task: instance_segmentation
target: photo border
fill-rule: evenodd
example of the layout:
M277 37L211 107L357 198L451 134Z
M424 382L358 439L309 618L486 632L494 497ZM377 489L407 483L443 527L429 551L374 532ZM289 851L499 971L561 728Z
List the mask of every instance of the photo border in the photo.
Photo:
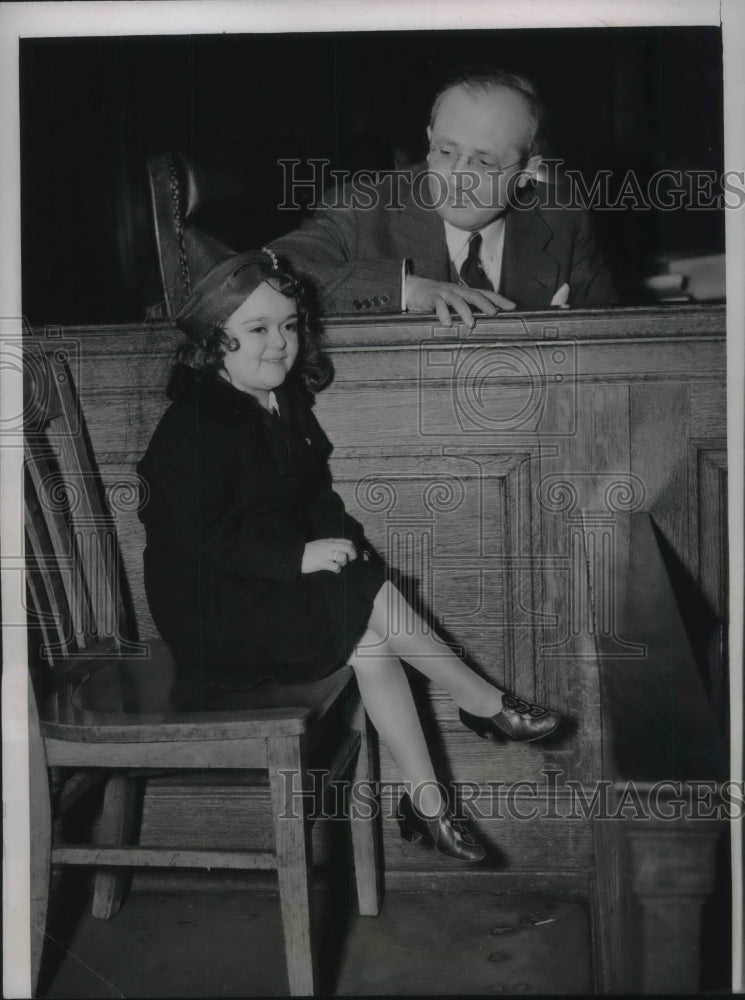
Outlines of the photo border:
M530 3L484 0L454 4L448 0L377 0L363 8L353 0L229 0L221 2L136 2L123 0L107 3L0 3L0 98L3 144L0 156L0 341L21 336L19 46L21 38L44 37L242 33L301 31L439 30L700 25L723 26L725 141L725 169L742 169L745 162L745 60L745 5L736 0L534 0ZM18 606L17 582L2 573L2 705L4 876L3 880L4 992L5 997L30 997L29 858L30 826L29 816L28 703L27 647L22 608ZM731 779L743 780L743 497L745 436L745 210L726 213L728 482L729 486ZM0 450L0 567L23 556L23 525L17 521L17 499L22 487L23 448L5 445ZM732 992L743 991L743 819L732 823L733 959ZM0 420L22 407L22 372L0 365Z

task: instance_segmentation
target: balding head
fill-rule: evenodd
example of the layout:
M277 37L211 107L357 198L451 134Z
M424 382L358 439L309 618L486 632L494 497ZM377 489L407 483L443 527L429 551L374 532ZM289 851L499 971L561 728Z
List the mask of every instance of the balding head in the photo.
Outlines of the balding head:
M493 74L453 83L440 92L433 108L432 122L427 131L430 142L428 161L432 199L438 213L454 226L471 231L481 229L504 211L515 188L524 186L540 165L540 155L535 151L541 139L542 119L534 93L526 91L527 82L518 88L513 77L508 79Z
M449 92L456 88L461 89L475 97L492 91L505 89L522 98L525 111L529 123L527 142L523 152L526 158L532 155L542 154L545 143L546 114L533 83L526 77L503 70L462 71L451 76L442 86L435 97L430 118L430 129L434 126L436 117L443 101Z

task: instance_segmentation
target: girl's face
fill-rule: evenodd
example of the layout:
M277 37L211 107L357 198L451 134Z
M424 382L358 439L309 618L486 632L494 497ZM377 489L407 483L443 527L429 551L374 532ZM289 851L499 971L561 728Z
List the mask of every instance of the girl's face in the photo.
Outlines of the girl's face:
M298 333L297 308L295 300L280 293L263 281L225 322L225 332L238 341L238 349L224 353L222 374L238 389L255 396L264 407L269 407L269 392L282 384L297 358L298 350Z

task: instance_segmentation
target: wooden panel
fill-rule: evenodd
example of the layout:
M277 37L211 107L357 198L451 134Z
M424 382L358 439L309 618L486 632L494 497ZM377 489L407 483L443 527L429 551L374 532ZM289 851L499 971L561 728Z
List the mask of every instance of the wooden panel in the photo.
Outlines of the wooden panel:
M690 498L692 562L696 567L697 575L703 594L719 617L723 619L727 617L728 598L727 587L727 453L724 441L713 440L705 443L693 441L691 445L691 468L693 484L692 494Z
M704 381L698 384L693 382L690 389L691 395L691 415L690 434L692 438L721 438L725 436L726 430L726 371L722 371L721 376L716 382Z
M554 557L553 567L544 574L546 612L552 615L556 624L538 635L539 670L542 682L539 699L564 711L573 721L576 752L587 775L599 774L598 753L599 728L598 707L599 698L594 647L587 639L593 624L585 613L589 597L578 529L586 512L600 521L599 537L603 537L603 524L625 505L641 504L642 494L630 471L628 386L619 385L577 386L573 401L576 432L572 437L551 439L542 450L537 494L542 520L542 558ZM555 400L565 406L566 400Z
M634 385L631 389L630 407L631 467L645 493L644 508L651 513L674 549L688 561L688 528L685 508L681 500L687 492L687 445L689 434L689 387L682 383L662 385Z
M416 692L436 757L452 777L483 782L535 777L548 764L574 776L599 775L599 693L590 620L587 615L588 566L578 544L583 515L596 518L591 529L600 553L609 544L622 552L627 542L615 515L653 503L676 554L690 568L685 532L691 504L684 483L691 437L723 436L724 310L717 306L534 314L479 321L472 332L457 324L447 331L426 317L333 319L326 326L336 380L318 399L317 413L336 449L331 464L340 494L365 526L376 547L413 576L418 590L447 630L488 674L567 713L577 726L566 744L545 748L492 746L460 728L453 704L421 683ZM124 503L125 485L167 403L163 389L178 334L168 325L64 331L78 346L78 384L91 440L110 493L118 482L121 501L115 511L123 564L140 636L154 634L142 587L141 553L145 539L133 506ZM539 865L541 851L558 866L563 860L532 828L516 826L510 864ZM394 831L387 834L386 852L404 865L432 866L431 852L402 852ZM193 792L185 792L183 810L195 814ZM395 770L384 754L382 762L387 777L396 780ZM391 508L383 482L394 491L396 503ZM230 802L224 788L218 802Z
M727 626L729 615L728 566L729 558L727 524L727 454L725 440L710 439L706 441L691 441L689 451L689 531L692 572L698 588L691 599L694 611L687 616L698 630L697 657L703 670L709 696L722 733L729 733L729 680Z
M425 720L429 745L439 774L443 781L462 783L476 782L482 784L529 780L540 780L543 770L557 768L569 779L581 780L583 776L576 767L576 737L575 733L553 740L548 750L544 745L517 744L509 741L497 742L482 739L465 729L462 725L440 720L440 725L436 728ZM380 747L380 772L382 781L394 783L401 782L403 778L386 748Z
M598 628L597 636L602 689L604 776L643 782L668 779L688 781L725 777L726 759L661 554L655 539L651 521L645 513L629 517L629 544L621 554L611 580L595 579L595 592L612 587L616 615L612 632ZM629 644L626 652L620 642Z
M564 884L591 894L597 987L615 991L637 985L636 964L647 988L695 989L699 904L711 886L711 840L696 847L689 830L601 827L586 816L562 816L565 792L542 789L535 797L509 783L544 782L549 771L587 785L609 773L634 778L712 777L711 728L672 590L658 585L665 574L658 556L653 580L648 559L655 540L648 523L640 562L626 512L652 510L673 553L710 601L723 605L725 575L724 310L688 306L679 310L617 310L507 317L446 331L426 318L328 323L337 380L318 400L318 414L336 448L332 465L338 489L393 568L401 570L453 639L488 676L561 710L568 719L559 738L538 746L489 743L462 728L453 702L418 679L414 689L439 775L475 796L469 807L475 829L490 849L488 885ZM119 536L129 593L141 636L152 631L142 587L141 552L144 540L133 500L133 470L166 403L162 390L176 337L170 327L69 331L79 348L77 385ZM142 844L168 847L177 828L184 850L272 848L275 838L268 788L246 789L238 773L217 781L200 784L187 774L174 781L150 778L143 808ZM391 884L445 887L469 876L456 861L402 841L394 814L397 795L384 788L383 850ZM314 825L313 860L327 866L345 858L346 825L319 818ZM252 749L237 739L220 767L245 767ZM385 783L401 779L386 749L380 751L380 774ZM166 756L141 743L141 766L167 765ZM189 750L194 768L212 763L207 745ZM52 759L65 761L61 740L50 742ZM646 628L643 656L630 656L640 645L635 627ZM113 764L121 759L114 744L105 751ZM638 908L628 918L630 885ZM101 750L91 748L90 764L101 763Z
M195 850L218 844L225 850L249 849L271 851L274 843L269 789L216 783L212 788L196 783L179 788L172 779L155 779L146 798L142 824L141 843L152 847L172 845L174 827L179 830L179 847ZM465 806L480 836L493 847L495 866L512 870L537 868L587 870L592 866L592 821L581 815L568 819L569 806L561 806L552 819L543 790L546 783L538 783L539 794L535 795L525 788L508 791L506 784L495 790L483 788ZM408 843L401 838L395 815L398 796L394 788L384 787L381 802L384 850L386 869L438 872L463 870L463 865L436 852ZM320 818L313 825L313 863L320 865L331 863L341 837L346 837L345 824ZM531 813L543 815L539 822L527 820Z
M328 318L325 324L329 347L336 348L365 343L373 346L382 343L410 346L431 334L446 337L452 334L497 340L505 338L524 340L570 338L576 340L639 340L664 337L724 337L726 308L722 305L680 305L673 308L640 307L572 310L560 313L554 310L528 313L503 313L493 318L480 318L472 332L456 321L450 330L444 328L430 316L413 314L377 316L362 316L358 313ZM137 352L157 353L165 337L174 345L181 337L168 322L145 322L128 326L102 324L86 327L67 327L64 332L73 338L82 338L113 350L120 348L122 332L137 340Z
M393 454L385 456L337 459L334 464L335 484L352 514L364 524L369 538L391 568L413 582L412 602L434 612L447 635L470 660L500 683L523 684L532 693L534 682L533 620L541 614L534 597L536 567L532 560L531 515L527 457L473 452L468 455L452 454L439 457Z

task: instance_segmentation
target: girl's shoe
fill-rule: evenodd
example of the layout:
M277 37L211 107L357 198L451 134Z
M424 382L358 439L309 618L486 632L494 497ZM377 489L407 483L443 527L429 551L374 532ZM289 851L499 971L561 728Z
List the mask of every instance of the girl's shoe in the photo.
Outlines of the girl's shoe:
M433 845L444 854L465 862L476 863L485 859L486 853L483 847L477 843L463 822L456 819L446 811L441 816L431 819L425 817L417 812L408 794L406 792L399 801L397 815L402 838L413 843L421 842L426 846Z
M557 729L561 720L560 715L556 712L528 702L506 693L503 697L503 703L500 712L490 717L477 716L460 709L459 716L462 723L483 738L496 739L505 736L513 740L526 742L542 739Z

